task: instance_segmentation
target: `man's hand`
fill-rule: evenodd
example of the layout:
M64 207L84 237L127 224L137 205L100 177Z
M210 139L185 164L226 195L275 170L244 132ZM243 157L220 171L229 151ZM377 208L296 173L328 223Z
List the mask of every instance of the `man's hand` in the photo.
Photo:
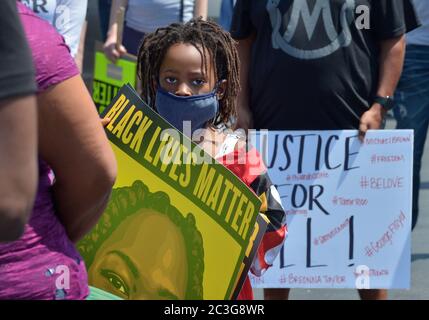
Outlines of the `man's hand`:
M365 135L368 130L376 129L380 129L382 125L383 119L385 115L386 111L381 105L376 103L377 104L372 105L370 109L363 114L360 120L359 131L359 137L362 142L363 140Z

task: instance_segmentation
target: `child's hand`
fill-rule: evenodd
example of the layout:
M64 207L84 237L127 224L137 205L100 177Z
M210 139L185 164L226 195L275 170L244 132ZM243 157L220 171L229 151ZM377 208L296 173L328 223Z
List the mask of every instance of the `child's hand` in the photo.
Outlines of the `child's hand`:
M101 123L104 129L107 125L108 125L111 120L110 118L104 118L99 120L101 120Z

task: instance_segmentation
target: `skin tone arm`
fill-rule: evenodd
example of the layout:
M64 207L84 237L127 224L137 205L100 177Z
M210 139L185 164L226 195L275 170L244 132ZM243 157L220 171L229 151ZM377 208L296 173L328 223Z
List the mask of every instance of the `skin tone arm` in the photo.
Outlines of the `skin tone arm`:
M194 14L194 18L202 17L204 20L207 19L208 9L208 0L195 0Z
M70 239L75 243L86 234L95 225L107 204L116 175L116 161L100 122L99 118L91 98L80 76L75 76L47 90L39 95L39 151L41 156L52 168L55 174L54 195L55 204L58 215L64 226Z
M381 42L380 59L380 77L377 95L385 97L386 96L393 96L393 95L402 72L405 54L405 37L403 34L402 36ZM381 105L375 103L369 110L362 115L359 130L361 141L368 129L379 129L386 111ZM387 290L381 289L373 289L371 290L358 290L362 300L384 300L388 298Z
M103 48L105 53L109 60L114 62L124 54L127 52L125 47L121 44L117 48L117 33L118 29L117 12L120 7L126 8L128 5L128 0L113 0L111 8L109 24L109 29L107 34L107 38Z
M237 100L237 128L241 128L247 131L247 130L253 126L252 120L252 116L249 105L249 69L251 57L251 50L256 34L253 34L247 38L238 41L237 49L238 51L240 62L240 80L241 90L238 95Z
M402 36L387 40L381 42L380 53L380 71L379 69L380 77L377 93L377 95L384 97L387 96L393 96L395 89L400 78L403 66L405 53L405 37L403 34ZM368 111L361 116L359 131L362 139L365 134L368 129L380 129L384 115L386 111L381 105L374 103Z
M28 97L13 98L0 101L0 178L0 242L17 240L22 234L31 212L37 187L38 170L37 167L37 125L36 100L33 95Z

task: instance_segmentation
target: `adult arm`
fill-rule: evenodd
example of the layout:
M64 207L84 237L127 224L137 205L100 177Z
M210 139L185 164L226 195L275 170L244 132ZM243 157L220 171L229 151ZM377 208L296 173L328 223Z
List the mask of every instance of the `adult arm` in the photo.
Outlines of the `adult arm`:
M194 18L202 17L203 19L207 19L208 11L208 0L195 0L194 13Z
M104 51L109 60L114 62L124 54L127 52L125 47L117 43L118 41L117 35L118 29L118 24L123 22L118 21L117 13L120 7L127 8L128 4L128 0L113 0L112 3L110 14L109 27L106 40L104 44Z
M383 97L388 96L392 97L396 88L398 82L400 78L403 66L405 51L405 34L394 38L381 41L380 45L379 64L379 83L377 93L377 95ZM360 134L362 136L370 129L380 129L386 110L378 103L374 103L367 112L362 115L359 128Z
M55 174L55 182L53 187L56 210L70 239L76 242L86 234L95 225L107 204L116 175L116 162L108 141L91 98L80 76L77 75L49 88L40 94L38 98L39 106L38 110L39 122L39 145L40 155L51 167Z
M408 0L379 0L374 2L371 12L371 33L378 41L380 47L378 59L379 61L379 80L376 94L382 96L393 96L402 71L405 52L405 33L410 31L419 25L412 3ZM372 104L368 111L363 114L360 120L359 130L361 139L368 129L380 129L385 111L379 104Z

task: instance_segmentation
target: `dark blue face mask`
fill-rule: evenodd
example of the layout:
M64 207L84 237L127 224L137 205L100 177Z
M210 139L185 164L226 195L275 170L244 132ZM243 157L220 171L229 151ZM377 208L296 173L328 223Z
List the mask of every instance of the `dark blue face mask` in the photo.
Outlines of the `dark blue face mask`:
M191 125L191 135L195 130L203 128L208 121L216 117L219 109L219 102L217 96L216 97L217 88L208 94L188 96L178 96L166 91L158 85L155 104L158 113L177 129L183 133L184 127L184 122L189 121Z

